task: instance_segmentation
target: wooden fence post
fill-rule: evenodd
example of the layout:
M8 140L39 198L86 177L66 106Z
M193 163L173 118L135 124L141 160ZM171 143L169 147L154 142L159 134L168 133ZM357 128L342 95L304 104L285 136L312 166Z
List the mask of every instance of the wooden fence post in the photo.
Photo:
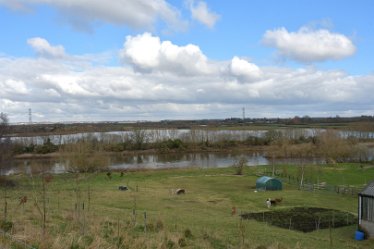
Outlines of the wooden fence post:
M147 214L145 210L144 215L144 231L146 235L147 232Z

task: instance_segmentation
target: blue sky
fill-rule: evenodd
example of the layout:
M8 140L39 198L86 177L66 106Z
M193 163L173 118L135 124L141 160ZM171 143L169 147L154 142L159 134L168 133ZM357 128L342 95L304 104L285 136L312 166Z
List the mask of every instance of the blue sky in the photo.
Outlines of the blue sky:
M24 122L28 120L27 111L31 107L35 122L186 119L241 117L241 108L246 107L246 114L250 117L335 116L373 115L374 104L370 95L374 88L374 45L374 20L369 16L374 6L374 2L367 0L352 1L324 0L283 1L269 0L238 1L158 0L109 0L104 2L99 0L0 0L0 28L3 33L0 40L0 111L8 114L11 122Z

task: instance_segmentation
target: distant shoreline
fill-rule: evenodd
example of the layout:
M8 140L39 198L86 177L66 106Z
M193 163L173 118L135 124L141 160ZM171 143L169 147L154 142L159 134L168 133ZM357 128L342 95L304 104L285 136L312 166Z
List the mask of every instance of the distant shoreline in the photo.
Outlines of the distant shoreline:
M175 150L163 151L159 151L155 149L141 150L128 151L116 152L107 152L103 151L94 153L100 153L108 155L134 155L159 154L163 154L198 153L219 153L219 152L223 153L228 152L226 153L233 152L259 151L266 152L266 146L259 146L254 148L238 148L238 147L231 149L213 149L199 150L201 149L193 150ZM65 155L68 153L54 152L52 153L41 154L33 153L25 153L16 155L12 158L16 159L45 159L61 157L64 153Z

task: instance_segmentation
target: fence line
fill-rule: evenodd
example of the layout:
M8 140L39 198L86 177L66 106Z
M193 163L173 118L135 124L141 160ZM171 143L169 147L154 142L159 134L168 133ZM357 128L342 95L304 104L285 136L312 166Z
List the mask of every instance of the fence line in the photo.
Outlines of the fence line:
M355 197L362 191L365 186L365 185L360 186L342 185L336 185L328 184L325 182L314 183L308 179L304 179L303 181L303 185L301 187L300 184L301 179L297 176L290 175L277 172L275 172L275 176L283 182L292 185L298 186L300 190L305 191L324 191L333 192L337 194L340 194ZM269 171L264 171L261 175L270 175L273 173Z

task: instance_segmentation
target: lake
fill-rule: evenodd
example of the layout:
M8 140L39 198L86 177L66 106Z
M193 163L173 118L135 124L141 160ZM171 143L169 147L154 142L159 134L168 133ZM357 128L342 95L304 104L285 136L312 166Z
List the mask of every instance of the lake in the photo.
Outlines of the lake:
M112 156L109 159L108 168L112 170L139 169L145 168L150 169L196 167L206 168L217 167L230 167L241 157L246 158L248 166L267 165L271 164L262 151L251 151L253 152L229 153L225 152L209 153L180 153L158 154L148 154ZM250 136L262 137L266 134L267 130L217 130L191 129L162 129L158 130L145 130L148 143L168 139L180 139L184 141L191 141L191 139L198 139L194 141L204 141L208 140L214 142L227 139L243 141ZM113 131L111 132L102 132L82 133L63 135L37 136L31 137L12 137L12 141L28 144L42 144L46 139L50 139L54 144L62 144L76 141L80 139L97 139L104 142L113 143L118 143L127 141L131 135L132 131ZM63 173L68 171L68 162L57 159L34 159L30 160L16 160L13 165L7 168L3 168L0 173L2 175L25 173L27 174L43 172L43 171L56 174ZM288 137L312 136L319 132L323 132L323 129L278 129ZM340 135L344 138L352 136L360 138L374 138L374 132L338 131ZM291 158L285 159L275 159L274 163L278 164L285 163L297 164L300 163L300 159ZM320 159L304 159L304 163L323 163L324 161ZM373 159L373 149L370 149L369 160Z
M271 160L267 159L262 151L253 151L249 152L228 153L226 152L204 153L180 153L158 154L121 155L111 156L109 161L108 170L147 169L183 168L190 167L208 168L223 167L229 167L235 164L239 158L246 158L248 166L268 165L272 164ZM0 173L1 175L22 174L37 174L43 172L48 172L54 174L59 174L68 172L68 162L57 159L23 159L21 160L15 160L12 166L3 168ZM274 164L282 164L286 163L291 164L300 164L300 159L294 158L283 158L281 159L274 159ZM303 162L311 164L324 163L324 160L320 159L303 159Z

